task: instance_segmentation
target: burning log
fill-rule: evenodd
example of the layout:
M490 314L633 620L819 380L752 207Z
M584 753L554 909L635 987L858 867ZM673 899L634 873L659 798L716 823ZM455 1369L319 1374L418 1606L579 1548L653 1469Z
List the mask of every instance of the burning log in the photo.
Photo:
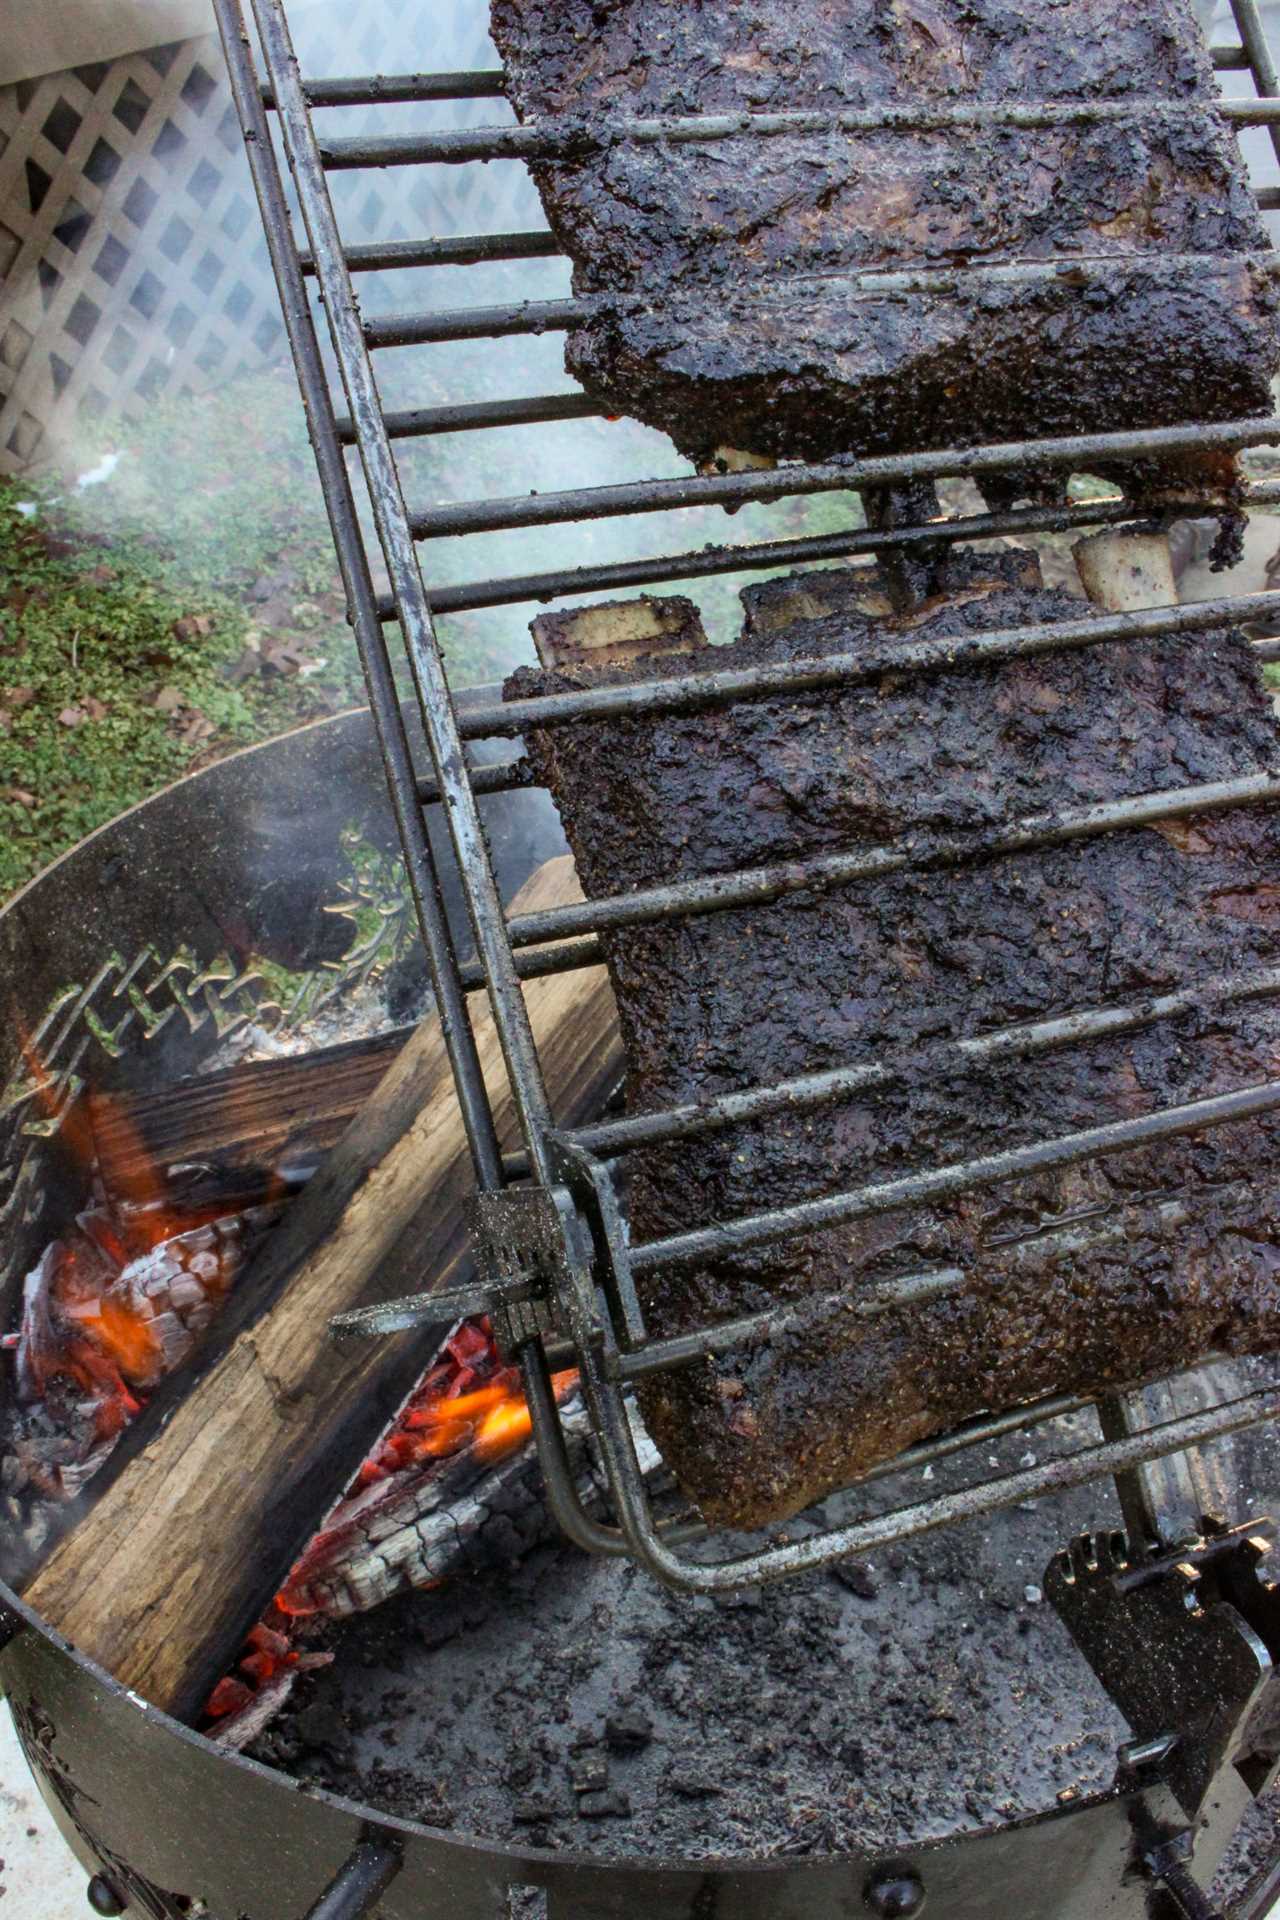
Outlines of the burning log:
M73 1231L51 1243L26 1279L20 1328L0 1343L14 1355L15 1393L6 1424L0 1474L6 1495L58 1503L74 1497L96 1473L159 1380L188 1362L225 1301L258 1234L278 1219L279 1205L262 1204L218 1220L125 1219L94 1205L78 1216ZM34 1552L48 1535L50 1519L38 1506L23 1530L35 1534Z
M146 1093L88 1093L69 1116L57 1116L70 1159L80 1164L92 1196L71 1230L49 1246L26 1279L21 1327L0 1341L14 1356L15 1392L0 1428L0 1515L13 1533L6 1577L21 1578L50 1537L54 1519L44 1508L73 1498L93 1479L159 1383L193 1358L260 1237L365 1101L414 1030L404 1027L296 1056L255 1060ZM28 1062L38 1087L48 1076L32 1048ZM57 1101L43 1096L52 1115Z
M466 1320L455 1328L342 1499L337 1502L298 1559L268 1612L247 1637L236 1667L213 1688L203 1713L219 1743L242 1750L260 1735L286 1703L298 1675L332 1660L332 1653L296 1644L299 1633L308 1641L313 1625L349 1619L411 1590L438 1587L451 1577L517 1565L535 1548L557 1537L531 1438L531 1421L517 1369L503 1364L487 1318ZM576 1495L588 1511L601 1505L607 1484L572 1370L553 1377ZM674 1485L651 1441L633 1415L633 1437L642 1471L653 1493L670 1494Z
M411 1285L454 1285L468 1253L460 1210L472 1178L439 1021L433 1016L421 1026L268 1245L214 1333L202 1376L183 1399L163 1387L110 1463L111 1483L87 1518L56 1548L25 1592L30 1603L123 1682L179 1715L193 1715L286 1574L337 1487L346 1483L425 1362L421 1335L370 1343L332 1343L326 1330L332 1314L391 1297ZM528 982L525 996L552 1097L566 1115L579 1120L596 1109L619 1074L613 1000L603 968ZM496 1031L487 1010L474 1018L477 1045L501 1130L512 1128L511 1105ZM550 861L523 889L515 910L526 911L581 898L570 860ZM162 1405L173 1410L157 1432L152 1415Z
M205 1703L203 1716L219 1743L240 1749L259 1736L288 1700L297 1675L333 1657L295 1644L314 1622L350 1617L413 1587L434 1586L462 1568L514 1564L553 1530L539 1488L530 1437L532 1425L517 1369L503 1363L488 1318L474 1318L455 1327L346 1492L313 1536L264 1616L247 1636L234 1671L222 1676ZM564 1409L575 1464L582 1450L584 1416L577 1408ZM557 1399L565 1400L576 1386L576 1374L564 1373L554 1381ZM578 1491L585 1502L596 1490L588 1475L582 1477Z
M553 1527L541 1496L527 1410L517 1380L498 1378L493 1386L440 1404L442 1436L450 1432L451 1416L468 1436L443 1455L428 1456L382 1480L362 1486L336 1506L293 1569L275 1604L287 1615L341 1618L369 1610L400 1593L437 1583L465 1567L519 1560ZM588 1469L586 1413L574 1391L574 1374L555 1377L563 1426L581 1497L589 1505L598 1491ZM506 1415L511 1424L486 1438L487 1418Z
M220 1171L278 1165L331 1149L377 1086L413 1031L406 1027L298 1056L243 1063L216 1074L143 1094L88 1097L88 1113L102 1181L111 1196L126 1200L149 1187L155 1168L214 1158Z
M517 1389L503 1404L518 1415L518 1431L499 1452L480 1435L456 1455L429 1470L405 1470L388 1481L356 1492L336 1507L292 1571L275 1604L285 1614L315 1613L333 1621L365 1612L407 1591L432 1587L464 1570L517 1562L541 1542L560 1535L546 1502L526 1409ZM588 1512L602 1505L607 1488L606 1473L596 1457L587 1413L576 1390L576 1374L554 1375L562 1428L579 1499ZM631 1429L641 1470L651 1493L671 1493L674 1483L636 1416Z

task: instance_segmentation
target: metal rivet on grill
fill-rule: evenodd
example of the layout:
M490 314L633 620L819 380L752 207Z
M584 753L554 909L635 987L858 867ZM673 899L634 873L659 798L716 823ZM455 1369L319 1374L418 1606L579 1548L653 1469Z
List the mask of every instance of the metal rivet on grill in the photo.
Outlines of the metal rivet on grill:
M104 1874L96 1874L87 1884L86 1895L89 1905L95 1913L105 1916L121 1916L125 1911L125 1901L112 1880Z
M918 1874L909 1869L894 1868L875 1874L865 1889L865 1902L869 1909L882 1920L906 1920L922 1911L925 1898L925 1888Z

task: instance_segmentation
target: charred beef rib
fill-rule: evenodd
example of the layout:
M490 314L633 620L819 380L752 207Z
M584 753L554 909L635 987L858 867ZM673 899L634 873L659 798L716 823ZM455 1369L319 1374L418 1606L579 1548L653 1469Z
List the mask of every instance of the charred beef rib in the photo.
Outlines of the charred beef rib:
M649 1331L661 1337L786 1304L790 1329L643 1384L643 1415L670 1464L711 1521L748 1525L791 1514L915 1440L988 1409L1144 1380L1216 1351L1252 1352L1280 1345L1280 1194L1274 1121L1251 1121L697 1264L640 1273ZM1258 805L1006 855L980 850L953 867L902 872L605 935L629 1070L628 1108L640 1112L834 1067L885 1061L947 1041L1275 965L1280 940L1280 810ZM1028 815L1280 768L1280 729L1244 636L1200 633L927 673L888 671L876 685L743 701L719 710L576 721L530 731L527 748L558 803L588 897L943 833L982 831ZM1206 998L1194 1012L1128 1034L960 1074L921 1070L878 1092L629 1155L632 1238L642 1241L1263 1082L1280 1066L1280 1006ZM750 588L744 633L714 664L743 666L1071 618L1081 603L1042 585L1033 555L952 553L942 601L896 615L875 574L849 567ZM507 683L512 696L674 670L604 648L615 664L524 668ZM869 1316L865 1305L889 1276L962 1268L964 1281L934 1298ZM643 618L657 654L697 641L696 612L684 601L649 602ZM1071 1238L1084 1214L1105 1243L1083 1251ZM534 624L547 651L561 614ZM627 618L599 615L606 642Z
M1271 283L1257 256L1269 247L1233 138L1212 110L1217 88L1189 0L704 0L492 0L492 25L517 115L577 140L570 157L533 165L548 219L574 266L574 290L593 306L568 335L567 368L609 408L663 429L697 462L726 446L766 456L815 458L1268 414L1278 337ZM896 113L897 125L674 142L607 136L621 119L791 111ZM1114 117L1027 128L947 122L948 111L1048 102L1097 106ZM1197 481L1230 480L1231 460L1200 457ZM890 285L864 275L913 275Z

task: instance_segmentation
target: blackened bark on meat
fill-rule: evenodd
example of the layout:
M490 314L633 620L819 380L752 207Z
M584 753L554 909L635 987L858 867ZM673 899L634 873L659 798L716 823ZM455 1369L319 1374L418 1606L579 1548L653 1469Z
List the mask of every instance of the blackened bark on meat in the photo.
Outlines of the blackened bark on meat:
M1188 0L840 0L728 0L694 6L647 0L492 0L493 29L519 118L588 127L624 117L1061 101L1132 103L1124 121L1021 130L1005 127L752 136L685 144L608 141L584 155L533 167L550 223L574 264L574 291L599 303L568 335L567 368L605 405L663 429L697 462L721 445L806 459L1266 414L1278 350L1272 281L1248 256L1269 247L1233 137L1214 113L1215 78ZM1230 494L1235 461L1199 458L1136 473L1149 498L1189 482ZM868 270L954 269L954 285L935 291L858 291L851 278ZM1056 267L1047 279L1009 284L983 271L1013 261Z
M1278 1124L1260 1120L701 1264L643 1273L643 1307L654 1335L672 1335L784 1301L801 1309L789 1333L645 1383L642 1408L659 1447L712 1521L746 1525L790 1514L914 1440L976 1413L1059 1391L1089 1391L1154 1377L1211 1351L1251 1352L1280 1345L1280 1182L1274 1176ZM644 1111L1079 1009L1111 1005L1276 961L1280 935L1280 810L1256 807L835 889L609 934L605 943L623 1030L630 1111ZM877 686L745 702L717 711L574 723L532 732L527 745L563 816L588 897L944 831L1277 767L1280 731L1246 639L1214 632L929 674L887 674ZM638 1241L1253 1084L1276 1072L1280 1010L1261 1002L1200 1011L1134 1034L984 1071L922 1078L833 1107L772 1118L629 1156L632 1233ZM1032 555L952 553L943 600L904 616L866 569L835 569L748 589L743 637L716 657L740 665L1072 617L1080 602L1040 586ZM1125 1236L1103 1251L1028 1262L1010 1243L1065 1216L1128 1209ZM856 1303L876 1281L941 1261L970 1276L952 1296L868 1319ZM508 684L513 696L641 675L643 670L520 670ZM1192 1224L1170 1237L1149 1209L1172 1194L1192 1201ZM1221 1190L1245 1175L1257 1183L1246 1202Z

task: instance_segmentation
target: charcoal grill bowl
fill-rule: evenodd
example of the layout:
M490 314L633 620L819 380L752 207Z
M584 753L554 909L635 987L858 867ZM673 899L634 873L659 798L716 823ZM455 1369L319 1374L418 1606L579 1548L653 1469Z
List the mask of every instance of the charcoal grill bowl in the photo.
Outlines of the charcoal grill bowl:
M386 1920L495 1920L544 1910L551 1920L613 1920L633 1912L675 1920L840 1920L905 1910L884 1899L906 1871L920 1876L934 1920L990 1915L993 1895L1020 1920L1134 1920L1150 1912L1151 1885L1136 1869L1135 1802L1119 1792L1090 1797L1015 1825L964 1833L889 1859L863 1855L616 1862L505 1846L394 1820L226 1752L129 1693L0 1585L0 1678L28 1761L63 1835L90 1875L103 1875L130 1912L167 1920L191 1911L218 1920L300 1920L363 1842L391 1846L403 1864L374 1905L334 1904L332 1917L377 1911ZM200 1068L232 1010L257 991L214 963L255 949L300 972L337 959L343 941L332 913L352 829L371 847L391 851L396 843L369 716L359 711L303 729L190 776L87 838L0 910L0 971L7 1011L0 1037L0 1086L21 1071L20 1035L39 1032L56 1077L73 1065L96 1085L147 1087ZM0 1313L10 1325L23 1274L75 1204L74 1187L59 1175L57 1139L21 1131L31 1107L0 1104ZM545 796L518 791L483 802L501 884L508 896L540 861L564 849L558 822ZM540 1889L546 1906L512 1893Z

